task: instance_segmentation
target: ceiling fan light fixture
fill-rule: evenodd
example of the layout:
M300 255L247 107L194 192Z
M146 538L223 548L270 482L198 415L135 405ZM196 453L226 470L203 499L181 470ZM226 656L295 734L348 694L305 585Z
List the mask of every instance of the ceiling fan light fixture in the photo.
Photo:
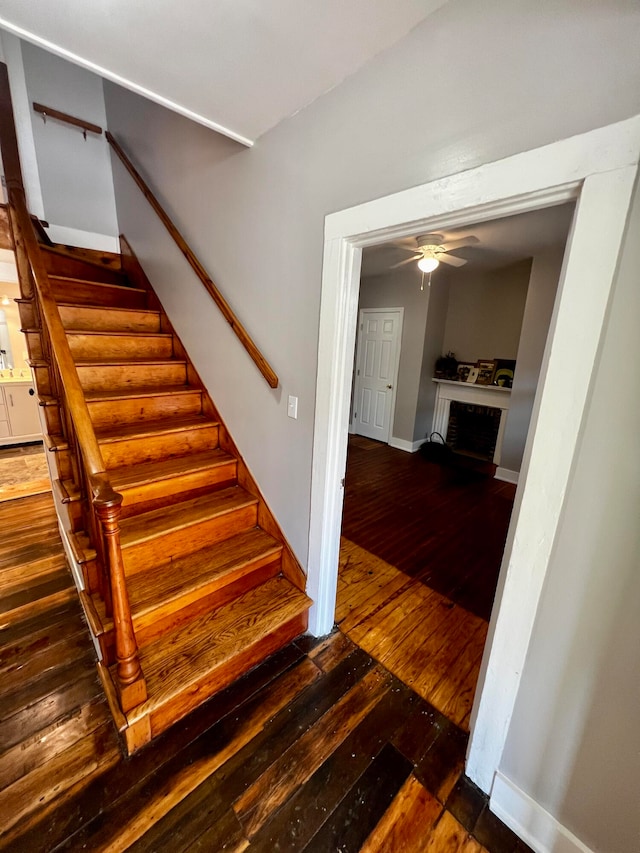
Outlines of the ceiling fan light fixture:
M429 273L435 270L439 266L439 262L437 258L432 256L425 256L417 261L418 268L425 273Z

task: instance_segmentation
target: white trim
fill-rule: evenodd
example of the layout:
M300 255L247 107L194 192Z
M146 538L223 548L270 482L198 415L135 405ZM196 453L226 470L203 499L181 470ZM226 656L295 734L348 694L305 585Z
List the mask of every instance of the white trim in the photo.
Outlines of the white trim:
M518 491L503 563L502 592L493 615L473 712L467 773L480 788L488 793L503 750L571 468L630 201L640 149L640 116L625 121L327 216L321 300L309 542L308 591L314 601L310 622L310 633L325 634L333 625L346 452L362 247L421 232L435 231L537 209L580 197L559 288L522 470L523 480ZM592 240L597 239L600 250L594 257Z
M518 485L519 480L519 471L512 470L504 468L499 466L494 474L494 478L505 482Z
M399 318L393 369L391 402L390 406L388 428L385 439L375 439L390 444L389 438L392 432L392 428L395 416L397 386L402 345L402 338L404 319L404 307L393 307L391 308L363 308L359 310L356 334L356 353L354 385L354 409L359 398L359 387L360 383L359 376L361 354L361 334L365 314L374 313L399 313ZM355 416L352 420L353 433L358 435Z
M52 223L47 227L46 232L53 242L71 246L80 247L101 251L114 252L119 253L120 249L118 237L94 232L90 232L65 226L57 225Z
M426 438L411 442L407 440L398 438L392 436L388 443L391 447L411 453L415 452L426 442Z
M254 141L195 112L106 68L99 65L5 19L0 17L0 26L11 33L75 64L85 68L100 76L118 84L191 120L207 127L247 147L253 146Z
M497 816L537 853L592 853L591 849L560 823L538 803L521 790L510 780L498 771L495 779L490 801L490 810Z

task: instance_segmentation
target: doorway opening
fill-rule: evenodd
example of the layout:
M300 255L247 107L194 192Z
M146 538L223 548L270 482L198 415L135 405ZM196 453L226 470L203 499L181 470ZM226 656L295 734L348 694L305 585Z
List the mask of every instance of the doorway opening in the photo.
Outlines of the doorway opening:
M421 271L398 260L408 239L364 249L360 288L353 403L347 464L336 618L341 630L452 722L467 731L536 390L574 207L572 203L473 225L444 234L447 244L461 245L474 234L469 246L457 250L457 267L436 269L425 292L420 289ZM384 304L402 305L408 319L401 337L395 373L397 412L385 413L385 389L390 383L389 359L396 345L390 334L384 337L382 323L392 312ZM379 425L386 424L387 432L376 432L375 406L368 401L379 391ZM443 388L447 393L447 418L442 417Z
M314 601L310 614L310 631L318 636L331 630L335 611L341 515L362 250L401 237L500 218L579 199L564 262L532 422L523 459L524 487L518 490L497 591L499 605L494 608L470 725L471 735L465 772L484 791L489 792L501 757L569 480L630 203L640 147L640 120L634 119L544 146L330 215L326 218L312 476L307 590Z

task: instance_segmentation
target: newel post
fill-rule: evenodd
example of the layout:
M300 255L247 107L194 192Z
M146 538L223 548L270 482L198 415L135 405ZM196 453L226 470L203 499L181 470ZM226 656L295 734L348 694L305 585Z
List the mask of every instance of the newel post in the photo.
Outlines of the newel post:
M110 489L107 494L98 494L93 500L103 532L111 593L115 639L117 677L115 686L118 692L122 709L125 713L145 701L147 697L146 684L142 671L134 632L126 583L120 540L119 518L121 512L122 496Z

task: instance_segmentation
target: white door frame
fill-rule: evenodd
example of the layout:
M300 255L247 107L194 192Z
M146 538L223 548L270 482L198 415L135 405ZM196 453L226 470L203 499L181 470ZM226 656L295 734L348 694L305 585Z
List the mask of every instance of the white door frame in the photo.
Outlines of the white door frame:
M437 231L537 209L577 199L576 211L565 255L508 537L474 707L466 773L488 794L501 759L540 596L562 510L598 350L636 174L640 150L640 116L326 216L312 478L308 591L314 602L310 615L310 631L318 636L331 631L334 621L343 493L362 248L423 231Z
M404 315L404 307L395 307L391 308L363 308L359 310L356 331L356 350L355 373L353 380L354 393L353 398L354 410L357 403L357 394L359 387L358 371L359 367L361 339L361 327L366 313L388 313L395 312L399 314L397 347L394 358L392 381L392 389L387 442L388 444L392 436L392 430L395 414L397 386L402 345L402 338ZM350 423L350 431L355 433L355 416Z

